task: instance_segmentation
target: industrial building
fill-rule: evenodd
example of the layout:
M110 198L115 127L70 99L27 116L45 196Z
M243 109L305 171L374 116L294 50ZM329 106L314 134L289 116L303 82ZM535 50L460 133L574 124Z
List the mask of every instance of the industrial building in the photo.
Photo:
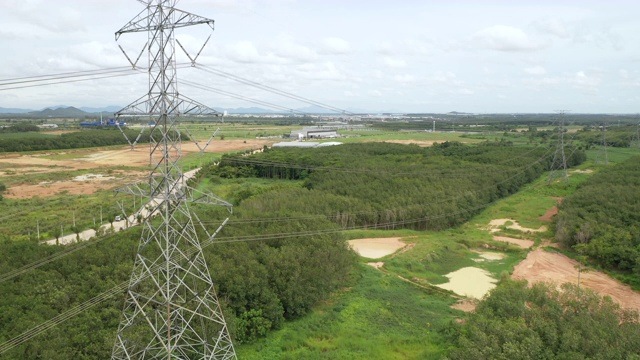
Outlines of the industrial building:
M313 139L330 138L334 138L338 137L337 131L334 129L307 128L306 128L300 130L292 130L289 137L296 139Z

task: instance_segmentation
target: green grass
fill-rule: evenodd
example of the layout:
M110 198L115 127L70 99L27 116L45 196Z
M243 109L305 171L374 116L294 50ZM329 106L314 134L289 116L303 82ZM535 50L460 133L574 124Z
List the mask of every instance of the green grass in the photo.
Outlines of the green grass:
M443 334L451 325L454 318L463 315L449 307L454 301L451 297L424 289L401 280L394 275L385 274L365 265L361 265L355 273L357 280L353 286L335 294L326 302L316 307L312 313L301 319L287 323L283 329L273 332L266 338L249 345L240 345L236 347L238 358L245 359L441 359L451 346Z

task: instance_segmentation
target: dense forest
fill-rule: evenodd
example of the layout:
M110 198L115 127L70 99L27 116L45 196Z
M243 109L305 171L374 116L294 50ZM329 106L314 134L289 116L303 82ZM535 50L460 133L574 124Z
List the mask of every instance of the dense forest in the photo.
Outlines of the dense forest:
M576 192L564 200L556 217L556 239L579 252L588 256L606 268L617 270L630 275L627 280L636 286L640 286L640 157L633 157L620 164L608 168L604 171L599 172L578 188Z
M344 228L356 227L369 228L402 228L438 230L461 224L489 204L513 193L542 174L550 165L553 149L546 147L517 147L505 142L490 142L477 146L469 146L454 142L447 142L426 148L413 145L385 143L346 144L341 146L310 149L273 149L250 156L224 156L218 166L207 168L206 173L213 178L253 177L298 180L304 181L301 188L276 191L252 198L250 192L235 201L243 201L244 208L253 208L257 214L267 209L271 211L322 215ZM566 151L572 155L568 163L571 167L586 159L583 151Z
M205 248L205 255L234 340L239 343L251 341L282 325L284 321L300 317L333 292L355 281L353 267L357 257L347 246L339 230L352 227L385 228L442 229L462 223L488 204L512 193L542 174L551 161L553 149L546 147L516 147L504 141L473 146L448 142L429 148L398 144L370 143L311 149L276 149L249 156L225 156L219 165L208 166L201 174L202 190L215 190L230 181L249 183L265 180L269 185L240 187L233 192L234 214L212 245ZM128 280L140 234L137 228L107 236L89 247L79 243L71 247L41 246L29 241L0 241L0 275L77 247L81 248L51 263L46 262L34 269L21 271L20 275L0 282L0 344L81 303ZM92 359L109 357L122 307L122 295L116 295L33 339L2 354L4 358ZM224 209L193 205L198 217L213 231L224 217ZM572 151L571 164L577 164L585 158L581 151Z
M571 284L564 284L560 290L551 285L540 283L528 287L526 281L505 280L482 301L456 335L456 349L450 354L449 359L469 360L498 359L563 359L570 360L586 359L619 360L640 359L640 318L637 312L624 311L608 297L604 298L589 289L584 289Z

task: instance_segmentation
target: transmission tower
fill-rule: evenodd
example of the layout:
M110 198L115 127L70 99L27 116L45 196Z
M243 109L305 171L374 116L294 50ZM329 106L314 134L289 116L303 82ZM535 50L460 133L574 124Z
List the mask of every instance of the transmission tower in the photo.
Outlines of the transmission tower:
M174 29L205 23L213 29L214 21L175 8L176 0L137 0L146 5L145 9L116 33L116 41L122 34L140 32L148 33L148 41L144 48L148 51L149 92L117 113L117 117L130 116L141 117L153 121L150 137L151 170L147 182L123 187L120 192L147 197L152 208L146 216L131 278L126 292L123 313L112 354L112 359L237 359L198 237L198 232L207 234L210 241L226 223L227 218L213 235L209 234L196 215L188 208L191 203L214 204L226 207L231 214L231 205L213 195L200 193L190 188L178 163L181 157L181 140L177 125L179 116L217 116L221 114L178 93L177 85Z
M567 110L556 110L559 114L558 129L558 139L553 159L551 164L549 177L548 184L551 184L557 177L562 177L564 181L568 181L567 168L567 164L565 152L565 144L564 137L565 129L564 120L565 122L564 116Z
M607 139L606 138L607 124L606 120L602 125L602 138L601 147L596 158L596 163L604 163L604 165L608 165Z
M637 124L636 127L635 135L633 137L631 144L632 147L640 148L640 124Z

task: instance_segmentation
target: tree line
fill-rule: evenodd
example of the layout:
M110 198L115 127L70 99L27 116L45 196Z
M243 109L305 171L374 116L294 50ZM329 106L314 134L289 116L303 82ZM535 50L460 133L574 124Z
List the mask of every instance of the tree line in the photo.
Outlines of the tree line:
M376 228L402 228L438 230L461 224L489 204L515 192L523 185L538 177L549 168L553 149L545 146L531 147L517 147L507 142L489 142L479 146L469 146L454 142L445 142L428 148L390 143L363 143L311 149L278 148L250 156L232 155L223 156L219 164L205 169L211 178L248 178L252 177L303 181L303 187L270 192L243 200L244 207L277 211L323 215L343 228L355 227ZM569 150L571 157L568 161L569 167L585 160L584 152Z
M453 333L454 349L449 356L449 360L486 359L603 359L640 359L640 318L636 311L623 310L608 297L602 298L599 294L572 284L565 284L559 289L550 284L538 283L528 288L526 281L503 280L477 307L464 324L456 327Z
M636 286L640 286L640 157L634 157L594 175L563 201L559 208L559 212L555 219L555 235L557 240L579 252L590 257L602 266L628 275L627 280Z

